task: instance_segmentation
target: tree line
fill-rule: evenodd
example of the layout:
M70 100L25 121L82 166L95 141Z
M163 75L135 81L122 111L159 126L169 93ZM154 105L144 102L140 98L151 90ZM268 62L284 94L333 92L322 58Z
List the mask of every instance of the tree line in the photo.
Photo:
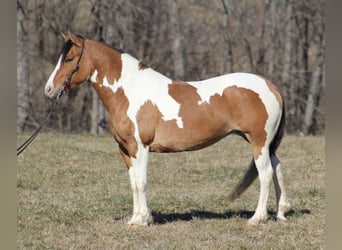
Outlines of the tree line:
M324 109L325 73L325 43L324 0L286 0L282 1L270 0L239 1L227 0L147 0L143 1L135 0L50 0L17 0L17 132L30 131L38 126L49 106L49 102L44 96L44 86L56 63L63 43L61 32L70 31L107 44L128 53L169 77L189 81L199 80L231 72L251 72L265 76L277 85L284 97L287 111L287 133L304 134L323 134L325 125ZM45 129L49 131L70 132L90 132L96 134L107 133L107 113L96 93L88 82L71 91L61 101Z

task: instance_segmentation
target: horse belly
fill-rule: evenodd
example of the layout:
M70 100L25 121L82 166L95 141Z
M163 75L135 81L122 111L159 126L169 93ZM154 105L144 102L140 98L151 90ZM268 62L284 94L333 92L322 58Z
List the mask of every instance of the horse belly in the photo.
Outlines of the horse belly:
M226 122L217 123L213 125L210 121L204 121L196 123L189 125L182 128L177 127L176 122L168 121L162 124L156 129L154 139L150 146L150 150L153 152L176 152L196 150L209 146L226 136L230 131L229 127Z

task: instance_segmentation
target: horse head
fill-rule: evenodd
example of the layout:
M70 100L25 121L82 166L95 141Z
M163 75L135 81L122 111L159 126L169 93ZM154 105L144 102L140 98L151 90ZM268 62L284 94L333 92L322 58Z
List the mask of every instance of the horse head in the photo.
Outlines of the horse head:
M60 54L60 56L56 66L49 78L45 86L45 95L50 98L55 98L60 92L61 89L72 89L77 85L85 81L89 78L91 67L87 61L87 57L85 54L86 49L85 46L85 39L80 36L69 33L62 33L65 42Z

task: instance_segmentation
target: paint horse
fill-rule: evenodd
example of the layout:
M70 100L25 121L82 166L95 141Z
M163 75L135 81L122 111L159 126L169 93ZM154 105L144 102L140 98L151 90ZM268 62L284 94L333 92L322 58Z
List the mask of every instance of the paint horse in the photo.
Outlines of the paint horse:
M238 134L251 144L253 152L253 158L245 175L230 196L230 200L237 198L258 176L260 183L260 195L255 213L248 221L247 225L256 225L267 218L267 203L272 177L275 185L277 204L277 219L286 220L284 214L289 208L283 181L280 164L276 151L283 136L285 117L283 99L276 86L266 79L256 75L244 73L234 73L195 82L188 82L172 80L149 67L127 54L97 42L69 33L63 35L65 42L57 64L45 86L45 94L50 98L55 98L61 88L72 88L89 79L109 113L109 130L118 144L119 150L128 170L133 196L133 215L127 224L146 226L150 215L146 200L147 169L149 152L176 152L196 150L206 147L232 133Z

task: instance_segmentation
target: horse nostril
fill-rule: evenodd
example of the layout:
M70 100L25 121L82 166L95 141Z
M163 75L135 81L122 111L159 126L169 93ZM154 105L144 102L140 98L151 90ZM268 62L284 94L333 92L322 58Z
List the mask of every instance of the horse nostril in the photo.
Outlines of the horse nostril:
M53 90L51 86L47 86L46 89L45 94L50 97L53 93Z

